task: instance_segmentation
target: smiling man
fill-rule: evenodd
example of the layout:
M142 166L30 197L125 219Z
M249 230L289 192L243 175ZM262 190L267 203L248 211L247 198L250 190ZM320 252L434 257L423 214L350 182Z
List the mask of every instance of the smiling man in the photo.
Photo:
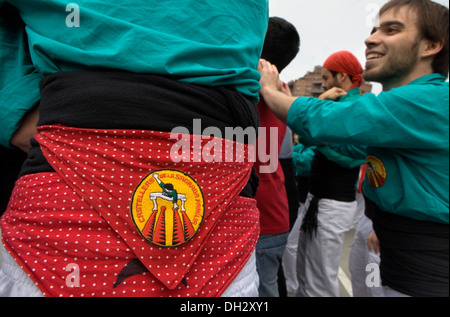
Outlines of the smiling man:
M385 296L449 296L449 288L449 85L445 82L449 69L449 9L429 0L392 0L381 9L378 22L371 35L366 41L367 51L365 79L383 84L383 92L378 96L367 94L354 102L338 103L310 98L289 98L277 91L278 74L276 68L265 61L260 62L262 94L272 111L304 139L323 142L366 147L367 177L364 186L364 193L367 199L367 207L379 240L381 261L381 274ZM342 90L334 89L329 91L327 98L334 99L347 94Z
M440 50L441 46L447 44L439 40L438 36L445 36L444 25L437 25L435 21L429 21L433 12L424 8L425 12L416 13L414 8L406 6L398 7L393 2L386 5L381 11L381 17L378 26L374 28L371 36L366 40L367 50L367 61L364 76L366 80L380 82L383 86L383 91L388 91L394 88L404 86L416 79L428 73L429 64L417 59L417 57L424 50L423 61L429 61L434 57L432 65L434 72L447 76L448 70L448 63L443 62L444 57L448 57L448 48ZM427 40L423 41L423 36L430 36ZM436 55L436 50L441 51ZM438 29L442 27L443 31Z

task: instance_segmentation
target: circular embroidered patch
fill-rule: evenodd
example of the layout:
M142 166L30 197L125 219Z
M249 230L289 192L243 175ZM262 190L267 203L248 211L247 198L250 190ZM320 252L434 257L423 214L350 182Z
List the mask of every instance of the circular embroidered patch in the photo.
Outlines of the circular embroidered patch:
M373 188L379 188L383 186L385 184L387 176L386 170L384 165L382 161L376 157L374 156L368 156L366 162L366 171L370 184Z
M131 215L135 225L145 240L159 247L169 248L181 246L191 240L198 231L203 221L205 212L204 197L201 189L197 182L190 176L180 171L174 170L158 170L150 174L143 179L133 194L131 206Z

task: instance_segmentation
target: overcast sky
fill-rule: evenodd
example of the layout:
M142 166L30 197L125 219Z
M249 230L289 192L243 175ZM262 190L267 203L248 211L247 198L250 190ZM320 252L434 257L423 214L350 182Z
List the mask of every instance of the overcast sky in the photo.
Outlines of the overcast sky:
M322 65L329 55L342 50L347 50L354 53L364 68L365 62L365 49L364 40L369 36L372 29L374 20L380 8L388 0L270 0L270 16L279 16L294 24L300 34L301 40L300 52L296 59L281 73L281 79L286 82L300 78L309 71L313 70L315 65ZM450 0L434 0L448 7ZM376 84L374 93L378 93L382 89Z

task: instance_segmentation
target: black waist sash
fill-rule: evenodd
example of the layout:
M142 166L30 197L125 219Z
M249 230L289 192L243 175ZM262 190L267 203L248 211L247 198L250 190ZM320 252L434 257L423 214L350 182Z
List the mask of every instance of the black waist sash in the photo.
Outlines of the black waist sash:
M366 203L371 212L375 232L380 242L381 252L381 277L383 284L406 295L421 297L449 297L449 225L417 220L382 211L377 205L366 198Z
M356 185L359 174L360 167L351 169L345 168L336 163L328 160L321 152L316 151L311 167L309 182L309 191L313 196L303 220L301 230L306 233L312 235L317 231L318 223L318 205L320 199L329 199L344 202L352 202L356 200Z
M227 137L224 129L240 127L244 129L250 127L259 128L259 118L255 102L230 87L208 87L181 82L174 79L162 76L110 71L93 71L89 72L63 72L47 76L41 82L41 101L39 109L40 117L38 125L60 124L71 127L94 129L133 129L169 132L178 127L185 127L191 134L199 133L193 125L193 119L201 119L201 132L208 127L220 128L223 138ZM21 175L53 171L45 159L36 141L32 140L33 147L22 169ZM254 198L258 182L258 178L254 172L241 196ZM254 142L247 139L245 143Z
M352 202L356 200L356 185L359 175L360 168L359 167L351 169L343 167L336 163L326 158L326 156L319 151L317 151L313 159L311 167L309 189L312 194L320 199L330 199L343 202Z

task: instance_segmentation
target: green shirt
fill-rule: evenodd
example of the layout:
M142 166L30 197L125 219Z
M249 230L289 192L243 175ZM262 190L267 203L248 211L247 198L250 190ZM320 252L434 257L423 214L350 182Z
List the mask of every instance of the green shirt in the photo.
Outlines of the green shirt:
M163 195L164 195L171 198L173 203L177 203L178 199L178 193L175 189L171 191L169 191L165 188L165 184L163 182L159 182L159 186L161 187L163 191Z
M292 160L295 167L296 172L296 176L309 177L311 168L311 164L314 157L315 153L316 146L310 146L308 147L300 143L299 143L293 147L293 156Z
M345 168L351 169L355 168L364 164L364 160L354 158L353 155L343 155L348 153L347 151L343 151L337 150L342 147L342 145L330 144L327 146L319 145L318 150L329 160L340 165ZM338 99L337 102L353 102L357 100L361 97L359 88L354 88L348 91L347 90L347 95Z
M39 82L43 76L57 72L99 69L113 69L141 73L147 73L176 76L180 81L209 86L228 85L257 100L260 75L257 69L268 24L268 0L212 0L208 1L188 0L168 0L158 1L138 0L132 1L122 0L106 1L84 0L76 1L77 7L67 7L71 1L55 0L0 0L0 123L2 127L0 134L0 145L9 146L9 140L17 128L23 115L40 101ZM79 17L79 26L75 23Z
M432 74L418 79L405 86L381 93L378 97L373 94L366 94L354 102L342 102L338 103L310 98L300 98L295 101L288 114L288 124L301 138L323 142L367 146L368 167L376 166L378 173L371 175L379 180L371 179L369 172L364 184L364 191L367 196L385 211L419 220L430 221L449 224L449 85L444 76L437 74Z

